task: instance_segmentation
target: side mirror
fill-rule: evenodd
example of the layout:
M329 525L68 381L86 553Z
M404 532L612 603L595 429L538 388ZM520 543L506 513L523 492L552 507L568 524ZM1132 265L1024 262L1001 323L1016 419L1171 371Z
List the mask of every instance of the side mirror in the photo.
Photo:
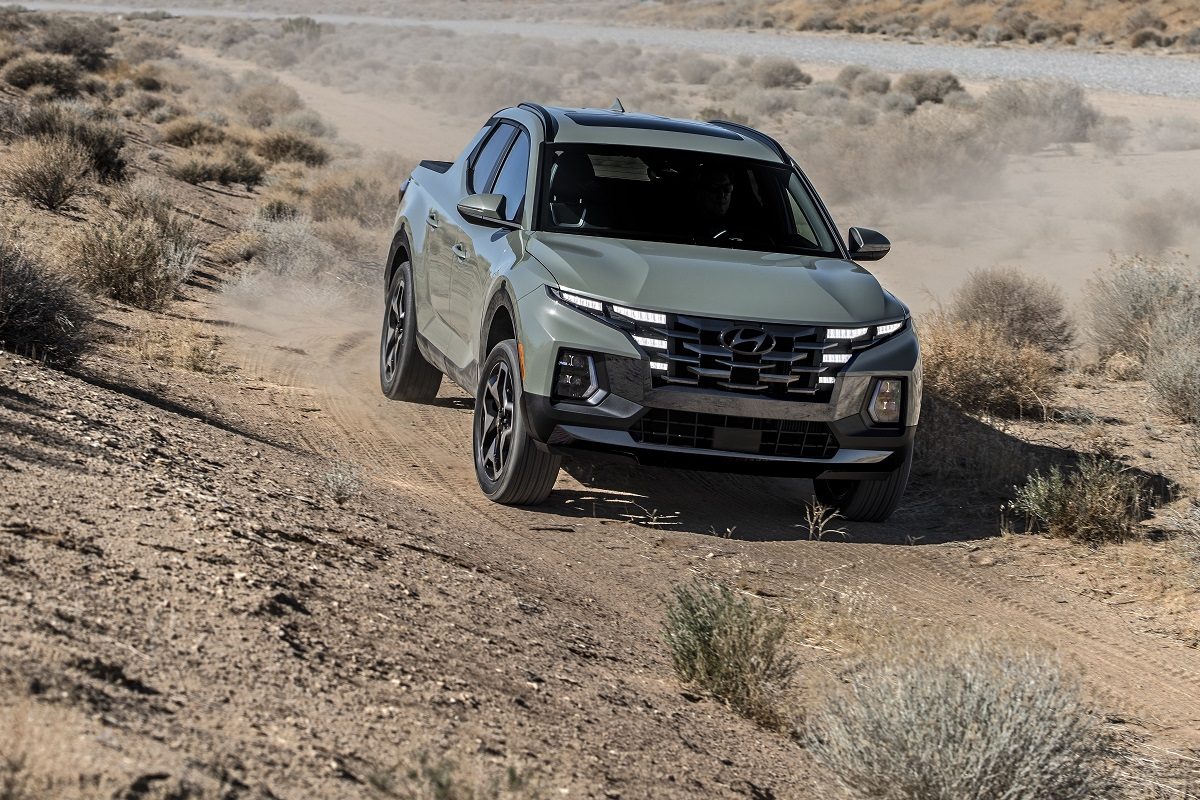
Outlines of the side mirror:
M878 232L870 229L855 227L851 227L848 232L849 256L856 261L873 261L880 260L890 252L890 242L885 236Z
M505 200L504 194L474 194L466 197L458 203L457 208L465 219L480 224L501 227L519 227L519 224L506 220L503 215Z

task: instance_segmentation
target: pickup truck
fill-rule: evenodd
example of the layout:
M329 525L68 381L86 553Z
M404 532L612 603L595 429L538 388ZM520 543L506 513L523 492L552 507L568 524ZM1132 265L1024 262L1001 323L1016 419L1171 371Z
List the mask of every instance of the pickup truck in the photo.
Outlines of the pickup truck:
M494 113L454 162L423 161L403 184L384 276L385 304L380 353L381 390L395 401L428 402L436 396L443 374L474 396L473 451L478 484L489 499L512 506L542 503L552 492L563 453L629 458L650 466L812 478L817 499L849 520L883 521L897 508L908 481L922 388L920 351L908 309L859 264L886 256L891 244L877 231L852 227L844 240L800 166L773 138L746 126L724 121L703 122L627 112L617 103L610 109L552 108L526 102Z

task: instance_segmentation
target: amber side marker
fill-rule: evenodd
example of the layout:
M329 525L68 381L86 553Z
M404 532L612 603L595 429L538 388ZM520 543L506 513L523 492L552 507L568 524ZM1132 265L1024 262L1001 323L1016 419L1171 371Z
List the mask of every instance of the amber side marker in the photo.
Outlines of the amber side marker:
M526 371L525 364L525 359L523 343L518 342L518 348L519 364L522 380L524 380Z

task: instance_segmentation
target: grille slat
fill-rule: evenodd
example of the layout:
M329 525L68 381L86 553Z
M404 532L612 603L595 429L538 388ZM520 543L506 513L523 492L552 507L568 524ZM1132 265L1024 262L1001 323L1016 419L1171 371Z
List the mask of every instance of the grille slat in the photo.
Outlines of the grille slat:
M699 449L713 449L761 455L800 458L829 459L837 453L838 445L828 424L824 422L752 418L664 409L652 409L629 430L633 439L640 443Z

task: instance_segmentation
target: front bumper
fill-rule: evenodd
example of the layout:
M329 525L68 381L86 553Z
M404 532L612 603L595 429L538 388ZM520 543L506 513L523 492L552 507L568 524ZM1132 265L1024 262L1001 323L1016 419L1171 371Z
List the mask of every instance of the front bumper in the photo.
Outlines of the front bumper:
M839 374L827 402L776 399L753 394L677 385L655 385L646 355L623 332L558 304L532 296L522 299L521 338L525 348L524 416L531 434L540 446L555 452L583 452L592 457L614 456L634 459L641 464L701 470L815 478L884 478L903 464L911 448L920 408L922 382L919 347L912 325L891 338L858 353ZM559 347L589 352L599 359L603 390L589 403L551 400L552 370ZM866 413L868 398L876 378L903 378L905 393L900 426L875 425ZM678 436L671 420L678 420L691 435ZM825 443L815 448L807 446L811 437Z

